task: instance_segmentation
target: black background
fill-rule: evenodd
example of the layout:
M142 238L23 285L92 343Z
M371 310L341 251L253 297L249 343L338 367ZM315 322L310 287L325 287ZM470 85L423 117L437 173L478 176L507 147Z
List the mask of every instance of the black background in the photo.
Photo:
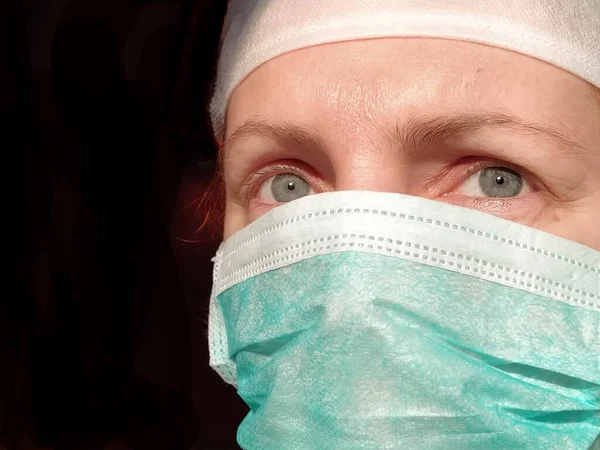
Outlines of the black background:
M0 110L6 193L3 218L15 227L4 234L5 261L11 262L7 248L16 248L16 290L11 282L0 301L0 448L107 449L236 449L235 432L246 411L233 388L226 386L208 366L206 326L212 266L210 259L219 241L219 215L213 215L199 232L206 215L206 205L199 203L214 175L215 148L206 113L225 2L213 0L0 0Z

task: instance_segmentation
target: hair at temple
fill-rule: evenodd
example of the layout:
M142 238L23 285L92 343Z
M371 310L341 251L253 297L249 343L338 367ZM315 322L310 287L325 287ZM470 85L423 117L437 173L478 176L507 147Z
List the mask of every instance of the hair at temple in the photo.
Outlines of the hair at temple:
M225 185L221 169L220 157L216 157L212 164L214 171L210 182L203 193L197 199L195 203L195 210L197 213L196 217L198 221L195 234L190 240L195 241L201 233L207 232L211 237L214 233L221 237L224 218L226 197L225 194Z

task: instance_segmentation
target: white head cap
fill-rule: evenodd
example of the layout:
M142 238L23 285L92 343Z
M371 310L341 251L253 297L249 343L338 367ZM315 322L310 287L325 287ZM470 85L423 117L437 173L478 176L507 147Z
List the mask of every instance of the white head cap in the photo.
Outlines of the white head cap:
M222 132L227 105L232 93L242 80L260 65L273 58L290 51L319 44L368 38L404 36L436 37L471 41L508 49L546 61L572 73L600 87L600 0L230 0L223 30L221 54L218 67L216 84L210 112L215 134L219 136Z

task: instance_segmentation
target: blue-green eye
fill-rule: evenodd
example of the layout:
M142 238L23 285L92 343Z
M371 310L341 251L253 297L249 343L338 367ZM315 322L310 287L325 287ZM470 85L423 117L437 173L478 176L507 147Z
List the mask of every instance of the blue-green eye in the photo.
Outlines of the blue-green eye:
M489 167L481 171L479 178L479 185L482 191L486 196L493 197L514 197L520 194L523 187L523 179L519 173L510 169L502 167Z
M499 166L492 166L481 170L472 175L463 185L460 189L462 195L478 197L505 198L516 197L521 195L529 188L526 182L520 173L510 168Z
M308 182L300 176L292 173L284 173L272 177L265 181L260 187L259 196L262 201L271 202L284 203L292 201L314 193L314 191Z

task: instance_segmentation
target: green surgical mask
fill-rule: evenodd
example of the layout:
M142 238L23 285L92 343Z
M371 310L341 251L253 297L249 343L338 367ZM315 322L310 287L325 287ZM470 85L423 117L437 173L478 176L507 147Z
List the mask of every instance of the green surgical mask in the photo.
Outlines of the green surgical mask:
M226 381L234 385L251 410L237 431L241 448L266 450L385 449L578 449L600 449L600 251L482 213L424 199L395 194L364 192L336 192L305 197L270 212L220 245L216 258L209 330L211 364Z

